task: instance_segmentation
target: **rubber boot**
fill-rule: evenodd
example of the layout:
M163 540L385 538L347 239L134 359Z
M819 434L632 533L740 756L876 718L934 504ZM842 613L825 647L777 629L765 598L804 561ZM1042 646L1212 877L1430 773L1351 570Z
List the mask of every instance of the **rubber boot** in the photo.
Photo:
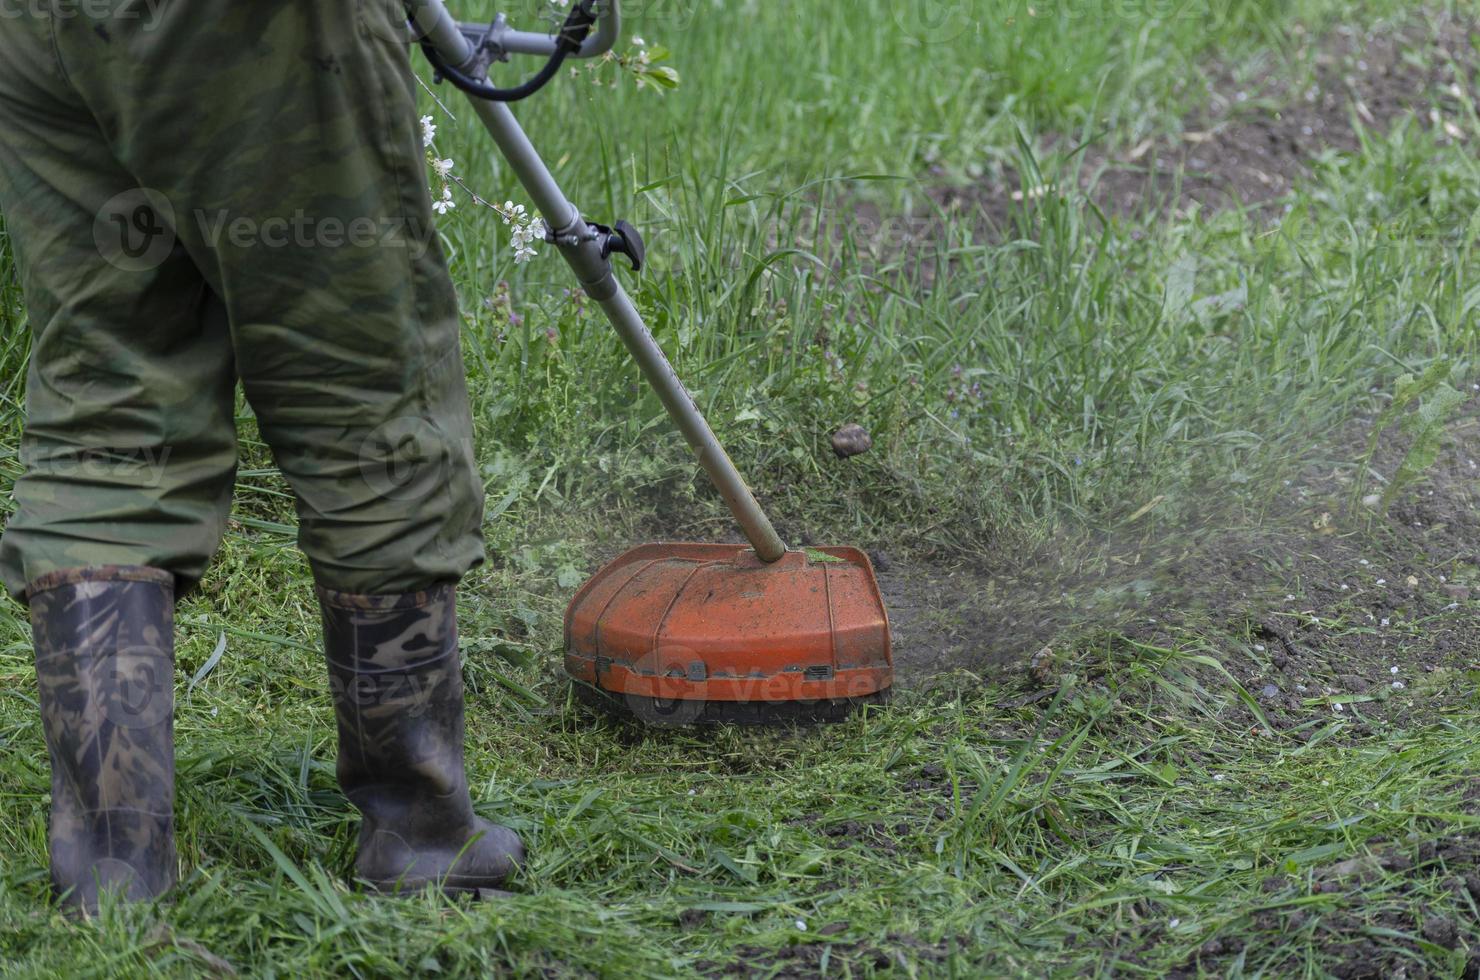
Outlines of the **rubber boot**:
M173 815L173 575L141 565L71 569L39 578L27 588L43 726L53 774L49 832L51 880L63 903L92 912L105 891L130 901L156 898L174 885L177 873Z
M338 779L345 793L362 814L355 873L372 889L384 892L415 891L432 885L452 894L496 889L524 860L524 848L515 832L474 815L464 767L464 694L457 640L454 588L448 585L406 595L357 595L319 589L328 665L339 733Z

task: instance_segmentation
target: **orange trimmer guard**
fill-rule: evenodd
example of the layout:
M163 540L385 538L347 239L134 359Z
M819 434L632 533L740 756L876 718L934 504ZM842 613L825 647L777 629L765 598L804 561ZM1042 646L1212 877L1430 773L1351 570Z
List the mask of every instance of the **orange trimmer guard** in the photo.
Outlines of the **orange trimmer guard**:
M574 597L565 614L565 667L583 695L628 710L651 723L682 724L705 721L758 722L838 719L859 703L882 701L892 682L892 657L888 619L872 567L861 550L845 547L789 551L775 563L763 563L748 546L709 544L649 544L630 550L600 570Z

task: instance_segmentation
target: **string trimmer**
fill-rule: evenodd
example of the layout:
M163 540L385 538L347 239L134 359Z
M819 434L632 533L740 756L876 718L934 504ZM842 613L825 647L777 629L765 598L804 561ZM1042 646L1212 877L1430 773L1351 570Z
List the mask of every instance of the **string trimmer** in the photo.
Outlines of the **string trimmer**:
M650 723L681 724L704 721L765 723L839 718L858 703L882 701L893 680L888 619L869 559L855 547L787 549L652 336L613 272L611 255L621 254L637 272L645 259L640 233L624 220L608 226L585 221L561 191L507 105L535 93L555 76L565 59L597 57L611 49L619 30L618 0L581 0L555 35L513 30L502 14L486 25L458 24L439 0L409 0L409 25L436 71L436 78L463 90L545 222L546 237L568 261L586 295L600 305L733 514L750 546L718 544L647 544L628 551L597 572L576 594L565 613L565 666L583 697L630 711ZM530 80L505 89L488 80L488 67L513 55L544 56L545 64Z

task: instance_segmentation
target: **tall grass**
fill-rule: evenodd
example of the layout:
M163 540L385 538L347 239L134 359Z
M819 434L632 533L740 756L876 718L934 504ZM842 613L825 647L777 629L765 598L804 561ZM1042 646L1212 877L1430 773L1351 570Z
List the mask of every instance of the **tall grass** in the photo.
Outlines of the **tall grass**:
M709 183L690 172L663 185L660 210L674 219L635 295L699 402L763 489L839 478L825 450L827 434L843 422L858 421L881 436L881 451L864 472L934 488L930 505L1007 507L1019 522L1069 513L1091 518L1176 481L1262 484L1266 467L1323 435L1400 376L1446 358L1456 383L1472 374L1478 329L1468 307L1477 272L1464 229L1478 198L1472 160L1437 149L1429 135L1410 129L1372 140L1364 170L1379 182L1354 181L1350 164L1333 163L1318 173L1313 193L1268 226L1229 213L1198 219L1167 234L1136 238L1076 200L1048 197L1021 207L1015 226L998 242L964 233L984 219L929 212L884 224L863 221L857 181L820 181L794 193L749 192L743 181ZM601 499L689 471L684 451L597 314L562 296L548 302L539 281L513 280L517 327L472 305L467 340L485 444L510 447L537 467L555 466L562 488L583 499ZM1447 189L1441 208L1422 179L1383 186L1383 173L1421 173ZM848 508L906 506L909 496L881 502L846 493ZM656 449L639 464L623 451L639 443ZM1072 161L1032 161L1052 177Z

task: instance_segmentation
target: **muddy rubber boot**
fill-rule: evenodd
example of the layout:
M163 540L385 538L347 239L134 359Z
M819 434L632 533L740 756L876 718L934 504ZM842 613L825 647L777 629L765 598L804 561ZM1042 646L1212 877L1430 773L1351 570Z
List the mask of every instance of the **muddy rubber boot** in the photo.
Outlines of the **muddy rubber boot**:
M524 848L515 832L474 815L464 767L464 695L457 641L454 588L450 585L405 595L357 595L319 589L328 665L339 733L338 779L348 798L362 813L356 875L377 892L415 891L432 885L452 894L495 890L524 859Z
M44 576L27 589L43 725L53 775L49 833L52 884L65 905L95 912L104 891L132 901L155 898L175 885L177 870L173 815L173 575L140 565L72 569Z

